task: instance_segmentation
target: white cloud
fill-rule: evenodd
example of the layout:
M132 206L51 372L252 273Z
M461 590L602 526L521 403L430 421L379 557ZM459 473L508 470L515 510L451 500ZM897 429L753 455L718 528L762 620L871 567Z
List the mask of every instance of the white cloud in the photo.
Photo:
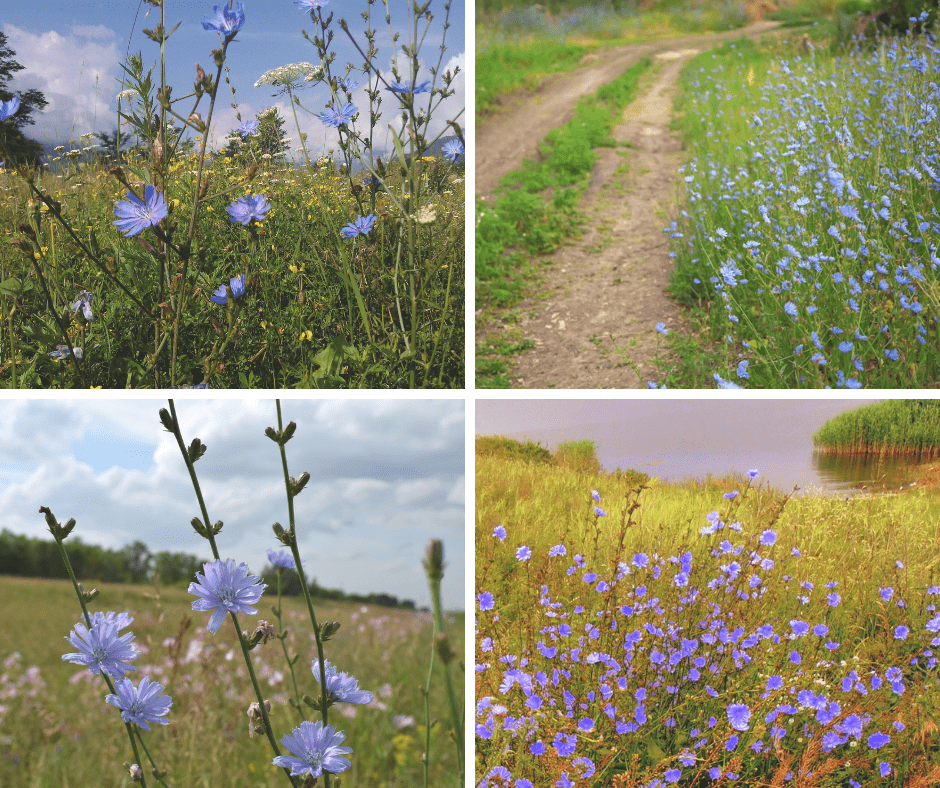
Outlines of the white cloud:
M68 36L52 31L34 33L7 23L4 30L10 46L16 53L16 60L25 67L11 78L10 86L13 91L35 88L42 92L49 103L43 111L34 115L35 125L30 128L28 135L44 142L58 141L66 142L88 132L112 128L116 123L116 117L108 108L115 92L115 82L122 59L115 34L104 26L74 26Z
M313 478L294 504L301 553L321 585L365 592L384 592L426 603L427 597L420 561L428 539L443 538L452 566L446 605L462 607L465 532L463 402L451 400L329 401L291 400L281 402L284 419L298 422L297 434L286 446L290 471L296 477L307 469ZM85 541L117 549L139 538L153 551L182 551L209 558L208 544L193 532L190 520L201 513L175 440L161 425L156 414L164 401L0 400L0 427L8 437L2 455L4 464L18 464L21 473L0 475L0 511L4 512L4 528L36 537L48 538L39 505L49 506L61 522L73 517L79 522L74 533ZM209 449L196 466L210 519L226 524L217 541L223 556L246 562L255 572L263 568L266 548L280 549L270 527L276 521L289 525L278 447L264 435L264 427L277 425L273 400L178 400L176 406L186 444L198 436ZM129 440L153 447L142 471L116 463L99 472L74 455L111 418L116 419L111 439L125 430Z

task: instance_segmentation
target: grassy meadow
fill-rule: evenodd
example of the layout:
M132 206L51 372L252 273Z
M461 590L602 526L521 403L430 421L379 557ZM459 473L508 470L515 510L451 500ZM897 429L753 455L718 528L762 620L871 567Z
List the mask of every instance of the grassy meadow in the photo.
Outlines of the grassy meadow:
M936 114L938 62L933 34L860 40L835 48L831 39L814 33L785 43L740 41L694 59L686 66L678 109L689 160L682 173L685 196L679 221L668 228L677 264L671 293L702 321L702 354L686 336L673 339L685 360L665 382L670 386L695 387L722 385L768 388L934 388L940 381L937 327L940 226L936 212L940 190Z
M286 96L299 142L289 163L292 139L275 107L243 120L226 58L239 56L238 33L255 34L258 19L230 0L202 21L203 47L181 56L209 64L209 74L197 63L192 92L166 84L167 41L180 25L167 29L178 12L194 23L195 8L174 10L154 2L155 28L141 31L153 42L148 50L125 58L117 107L122 141L135 145L126 156L114 136L100 151L88 135L56 148L54 157L30 168L3 152L4 126L0 130L0 286L0 387L26 388L464 388L464 144L460 104L441 106L457 93L458 67L448 60L451 0L434 7L408 1L394 21L387 13L372 21L371 2L350 16L366 23L357 34L323 2L302 2L295 37L309 41L311 62L287 64L262 73L254 86L267 85ZM300 129L298 108L329 129L328 149L318 161ZM235 129L213 127L220 86L242 123ZM349 39L363 59L354 64L337 57L335 34ZM8 123L20 106L18 96L0 111L0 124ZM305 106L297 91L318 87L313 107ZM431 30L435 51L420 55ZM207 145L212 138L224 142L218 151Z
M476 784L483 786L762 786L926 786L940 781L940 696L937 692L935 648L940 645L936 547L940 534L940 496L935 485L919 485L900 494L845 497L814 494L791 498L760 485L759 469L742 469L741 476L670 485L632 472L596 473L539 453L537 445L501 451L491 443L476 457Z
M298 169L264 161L249 185L244 183L249 167L220 154L209 168L209 193L236 190L205 202L196 230L199 250L187 275L193 286L188 315L178 337L177 385L207 382L214 388L319 388L462 387L464 343L464 188L462 167L430 155L416 165L425 212L417 219L402 216L383 190L375 194L374 208L356 196L351 181L328 159ZM0 175L0 296L4 310L0 326L0 384L9 387L82 388L168 387L171 383L164 329L173 321L165 301L179 284L178 278L164 290L156 239L145 234L126 241L113 223L115 206L128 192L93 155L72 158L62 173L42 176L39 186L69 214L74 237L39 203L30 208L27 182L9 170ZM234 198L262 193L273 206L253 236L229 220L226 208ZM169 217L189 223L197 160L187 156L169 167L181 196ZM71 341L85 353L78 366L60 362L47 354L64 341L47 304L50 298L57 314L64 311ZM232 313L210 300L216 289L238 275L246 275L246 292ZM378 220L372 232L339 245L341 228L372 209ZM84 290L94 292L92 324L67 308ZM11 245L29 227L31 210L38 237L30 255ZM401 231L414 233L414 256L405 263L399 258ZM101 254L101 269L85 254L82 245ZM404 179L397 172L389 175L389 189L400 188ZM114 281L119 279L144 305L137 305ZM419 349L414 357L407 352L408 343ZM39 266L49 294L36 275Z
M70 582L0 577L3 629L9 634L0 654L0 785L28 788L131 784L120 764L132 759L119 711L105 703L106 683L81 666L63 662L60 656L74 649L64 638L82 614ZM129 611L138 650L137 671L128 675L136 683L143 674L164 685L173 700L168 726L155 725L143 736L156 761L169 770L167 781L170 786L254 788L287 784L282 770L271 765L272 754L264 735L249 739L247 709L254 696L230 621L213 636L206 628L208 614L192 612L192 597L185 589L111 584L85 580L86 587L102 589L91 610ZM423 693L431 652L431 614L325 602L317 605L318 619L339 621L342 627L327 647L327 660L358 678L360 687L374 693L369 706L337 705L330 710L330 722L347 733L346 745L353 747L352 770L331 780L332 785L407 787L424 784L425 704ZM293 690L281 643L275 639L251 652L260 684L272 700L271 720L279 738L299 722L298 714L287 705ZM289 651L300 655L296 671L300 692L316 696L320 689L309 668L317 652L302 597L283 599L283 617ZM431 731L430 785L459 787L457 759L445 725L438 723ZM449 708L438 658L430 698L432 719L449 720ZM450 614L445 617L453 648L463 653L463 614ZM259 618L276 621L270 610L278 601L270 587L258 604ZM239 616L244 628L254 628L256 617ZM307 708L307 719L319 717Z

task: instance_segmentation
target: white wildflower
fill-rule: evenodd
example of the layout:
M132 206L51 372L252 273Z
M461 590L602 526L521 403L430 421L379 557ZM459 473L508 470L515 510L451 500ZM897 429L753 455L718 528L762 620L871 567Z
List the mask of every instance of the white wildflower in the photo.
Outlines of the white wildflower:
M302 78L306 81L312 81L320 77L323 70L322 65L315 66L306 62L290 64L273 69L264 73L255 84L255 88L262 85L283 86L290 85Z

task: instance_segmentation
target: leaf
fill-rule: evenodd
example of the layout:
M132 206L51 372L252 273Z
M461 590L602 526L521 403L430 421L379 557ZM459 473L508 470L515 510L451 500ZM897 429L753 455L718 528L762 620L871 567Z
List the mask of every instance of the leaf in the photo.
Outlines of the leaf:
M20 280L11 277L0 283L0 294L11 296L15 298L32 289L32 284L27 280Z

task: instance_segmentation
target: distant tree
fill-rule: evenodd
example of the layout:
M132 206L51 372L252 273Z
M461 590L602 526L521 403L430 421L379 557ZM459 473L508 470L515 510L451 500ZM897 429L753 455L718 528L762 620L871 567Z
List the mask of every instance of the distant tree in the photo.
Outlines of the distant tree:
M130 582L138 583L147 582L153 562L153 557L145 543L138 540L122 548L121 552L126 559L128 568L130 574L129 578Z
M109 163L120 163L129 143L129 140L126 135L118 136L118 131L116 128L113 133L101 132L95 132L94 135L100 142L99 153L103 159ZM121 151L118 150L118 140L120 139Z
M267 153L273 158L277 158L285 154L289 149L286 133L283 127L285 121L276 108L272 108L258 114L255 119L258 124L258 129L252 134L233 132L223 153L234 160L245 157L259 157Z
M183 582L189 582L194 580L196 572L201 571L204 562L196 556L184 553L175 553L167 551L161 551L154 556L153 568L154 572L159 578L161 583L165 585L171 585Z
M43 109L48 104L42 92L34 89L19 93L20 99L19 109L12 117L0 122L0 159L5 159L8 164L17 163L26 163L32 166L39 166L43 149L40 143L25 136L21 130L26 126L31 125L35 122L31 115L34 111ZM15 94L6 87L14 72L22 70L26 68L14 60L15 53L7 44L6 35L0 31L0 101L7 101L13 98Z

